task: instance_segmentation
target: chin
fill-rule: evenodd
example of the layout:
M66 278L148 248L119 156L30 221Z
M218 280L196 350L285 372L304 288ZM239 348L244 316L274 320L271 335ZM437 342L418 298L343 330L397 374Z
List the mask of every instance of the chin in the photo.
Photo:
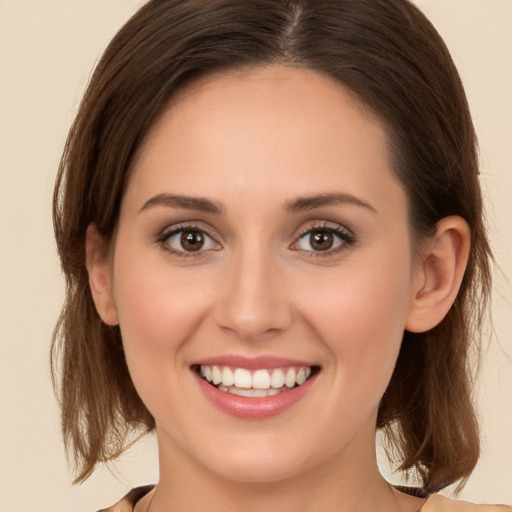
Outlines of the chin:
M202 463L212 472L224 479L235 482L251 484L272 484L292 479L301 473L307 472L316 465L315 460L319 453L308 453L305 449L300 449L301 443L298 441L291 444L278 439L271 439L266 438L262 440L253 439L248 442L232 442L227 449L219 450L217 444L217 449L204 451L201 455Z
M216 469L217 473L226 480L246 484L272 484L282 482L286 480L291 479L306 470L304 466L300 464L285 460L281 461L275 458L267 459L263 460L255 457L254 459L233 461L231 464L225 464L221 467Z

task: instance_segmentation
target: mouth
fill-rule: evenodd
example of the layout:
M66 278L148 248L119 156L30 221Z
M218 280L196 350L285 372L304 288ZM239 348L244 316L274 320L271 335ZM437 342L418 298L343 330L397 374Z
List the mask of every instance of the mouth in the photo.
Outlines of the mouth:
M293 366L274 368L246 369L248 368L216 365L193 365L192 368L205 382L223 392L243 397L256 398L273 396L284 393L301 386L320 371L320 366Z

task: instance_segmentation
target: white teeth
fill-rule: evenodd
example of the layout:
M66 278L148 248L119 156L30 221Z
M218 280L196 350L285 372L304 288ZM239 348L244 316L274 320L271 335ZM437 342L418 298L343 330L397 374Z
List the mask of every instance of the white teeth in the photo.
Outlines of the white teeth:
M228 367L224 367L222 373L222 384L227 387L232 386L234 383L234 376L232 370Z
M296 373L294 369L290 368L287 372L285 378L285 385L289 388L290 388L294 387L296 379Z
M300 368L299 372L297 374L296 378L296 382L299 386L300 385L304 383L306 379L305 372L304 368Z
M283 372L281 369L277 369L272 372L271 380L270 378L270 383L271 387L277 389L277 388L281 388L284 386L285 382L285 377Z
M249 369L241 368L231 369L230 367L212 366L202 365L200 368L200 374L209 382L218 387L219 390L243 396L257 397L260 396L272 396L287 389L295 387L295 385L302 385L310 376L312 371L311 367L287 368L279 368L271 370L263 369L259 369L251 373Z
M213 366L212 369L212 380L215 386L216 385L222 382L222 377L221 372L217 366Z
M246 369L240 368L236 368L234 374L234 385L239 388L247 388L247 389L252 387L252 377L250 371Z
M253 388L249 389L245 389L233 387L230 387L227 391L232 394L234 394L238 396L251 397L251 398L256 397L274 396L282 392L282 390L272 389L265 389L267 390L259 389L255 389Z
M240 396L251 397L260 397L269 396L269 394L268 390L256 389L250 388L252 389L243 389L235 387L232 387L228 389L230 393Z
M252 377L252 387L258 389L264 390L270 388L271 384L271 380L269 374L267 370L257 370Z

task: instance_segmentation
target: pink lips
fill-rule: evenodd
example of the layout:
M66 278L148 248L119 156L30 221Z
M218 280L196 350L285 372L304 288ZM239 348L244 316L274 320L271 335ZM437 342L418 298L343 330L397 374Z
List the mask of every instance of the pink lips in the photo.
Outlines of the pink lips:
M274 356L266 356L250 357L229 354L205 359L198 361L193 365L202 365L211 366L215 365L220 366L226 366L244 368L249 370L253 370L262 368L269 369L294 366L298 367L303 366L312 366L311 362Z
M303 384L273 396L257 397L244 397L221 391L201 378L198 373L194 372L200 387L205 396L212 404L223 412L237 418L254 420L270 418L279 415L304 398L315 382L317 375L313 375ZM235 368L244 368L251 370L264 368L269 369L294 366L298 367L305 366L312 366L311 363L303 361L271 356L264 356L253 358L247 358L242 356L227 355L201 360L194 364L195 368L200 365L213 366L229 366Z

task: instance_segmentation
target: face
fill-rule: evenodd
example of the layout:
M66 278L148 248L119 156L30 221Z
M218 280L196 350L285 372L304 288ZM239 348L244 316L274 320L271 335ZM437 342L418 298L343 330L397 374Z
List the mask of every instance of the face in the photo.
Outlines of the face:
M236 481L276 481L318 468L339 467L373 459L376 413L395 364L415 289L405 192L392 173L385 126L341 86L310 70L274 66L211 76L182 91L152 129L139 154L124 197L117 232L112 243L109 282L114 308L110 323L119 321L129 369L138 393L156 420L162 464L205 470Z

